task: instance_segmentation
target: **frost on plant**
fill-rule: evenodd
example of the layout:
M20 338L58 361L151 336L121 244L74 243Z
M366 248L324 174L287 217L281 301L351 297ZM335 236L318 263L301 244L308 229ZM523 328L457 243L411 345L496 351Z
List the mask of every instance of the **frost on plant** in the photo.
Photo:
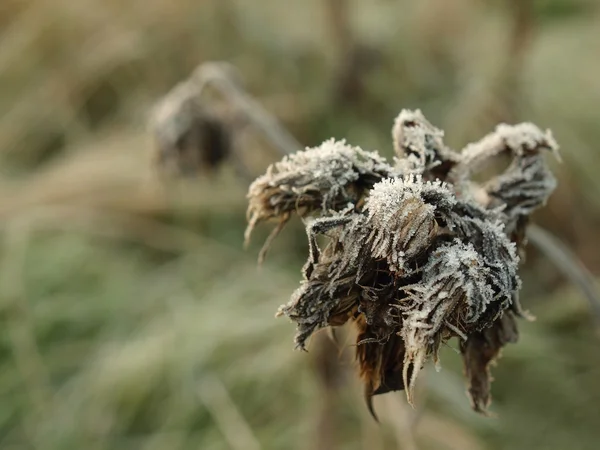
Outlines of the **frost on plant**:
M377 154L330 139L318 147L294 154L275 164L250 186L247 239L257 223L274 219L278 231L294 212L305 219L310 254L303 270L303 279L289 301L278 310L297 324L296 347L305 349L308 338L319 329L352 323L357 330L356 356L369 405L372 396L404 388L411 405L417 376L428 358L439 364L439 347L454 337L458 338L473 409L484 413L491 400L489 367L506 343L517 341L516 318L525 316L517 300L520 283L517 266L524 247L524 231L532 212L544 204L555 187L555 180L545 163L545 150L557 153L557 145L549 131L544 132L532 124L500 125L494 132L457 153L443 144L443 132L429 123L420 111L402 111L391 130L396 158L390 165ZM512 161L505 171L483 182L473 180L497 155L507 155Z
M368 191L377 182L394 174L393 168L377 153L364 151L357 147L352 147L341 141L330 140L324 142L321 146L288 156L281 161L270 166L266 173L252 183L249 190L248 225L246 239L257 223L273 218L285 223L294 211L305 214L317 211L328 212L343 209L350 203L355 204L366 195Z

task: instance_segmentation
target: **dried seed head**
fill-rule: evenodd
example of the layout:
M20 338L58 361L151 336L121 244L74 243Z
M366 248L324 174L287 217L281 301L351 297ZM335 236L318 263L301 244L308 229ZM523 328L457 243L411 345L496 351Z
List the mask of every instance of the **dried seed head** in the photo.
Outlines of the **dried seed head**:
M356 346L356 357L359 367L359 374L364 384L364 394L370 413L377 419L372 403L372 396L404 389L402 373L404 357L404 341L400 336L392 335L386 342L367 341L371 338L369 328L366 323L357 321L358 331L358 342L364 342Z
M182 83L169 92L154 108L150 124L155 139L157 150L157 162L162 170L169 174L186 175L192 175L213 170L228 157L231 151L231 137L226 125L217 115L212 113L199 99L195 87L188 83Z
M461 154L461 161L457 169L471 173L482 169L486 163L491 162L493 157L503 152L509 152L513 155L518 156L534 153L538 153L543 149L549 150L558 156L558 146L549 129L544 132L534 125L530 123L524 123L516 125L501 124L496 127L495 131L487 135L479 141L468 145L464 148Z
M410 294L408 300L397 307L403 311L402 334L406 349L403 374L409 402L412 398L412 391L421 366L426 356L437 353L440 343L455 335L462 337L477 327L476 323L482 314L495 299L492 287L488 284L487 275L489 271L480 255L472 245L456 240L452 243L443 245L431 253L429 261L423 271L421 283L403 288Z
M489 180L480 194L485 198L486 206L494 207L500 205L505 207L506 218L505 223L514 225L519 216L529 215L538 207L543 205L556 186L556 181L548 168L544 159L543 150L551 151L558 159L558 145L549 130L543 131L531 123L523 123L518 125L499 124L496 130L477 142L466 146L462 152L460 163L450 172L449 177L457 186L462 196L474 196L479 188L470 181L471 176L479 172L492 162L497 155L505 153L513 157L511 165L501 174Z
M555 182L543 159L542 149L556 150L556 145L549 132L543 133L534 125L499 126L494 133L468 148L460 155L446 148L442 141L443 133L427 122L420 111L402 111L393 128L395 150L399 158L396 169L392 169L377 155L347 145L343 142L328 141L320 147L296 154L275 165L250 187L249 229L258 221L273 217L285 220L293 210L321 215L308 222L309 257L303 271L304 279L288 304L279 310L297 323L296 345L304 349L307 338L319 328L353 322L358 329L357 358L370 410L371 396L405 388L408 400L412 404L415 382L422 367L430 356L437 362L439 347L454 336L460 339L473 409L483 413L490 400L488 366L498 355L502 346L517 339L515 317L523 315L518 300L520 282L517 271L519 260L515 243L519 243L531 212L543 204L554 188ZM511 166L502 174L479 186L470 179L471 174L504 150L514 156ZM319 234L329 240L322 251L317 242Z
M556 179L550 171L545 160L538 153L520 155L516 157L504 173L486 183L484 187L485 191L491 200L490 205L504 205L504 214L509 218L515 220L520 216L528 216L537 208L544 205L549 197L556 187Z
M359 233L363 229L360 215L351 216L343 213L328 217L316 219L307 225L307 233L309 240L310 256L304 268L304 279L287 304L280 307L278 314L285 315L298 323L295 341L298 348L304 349L306 341L313 332L323 327L333 325L343 325L357 308L360 290L357 280L362 267L361 249L354 246L365 239ZM322 252L316 242L317 234L329 233L331 240ZM343 228L342 225L350 225Z

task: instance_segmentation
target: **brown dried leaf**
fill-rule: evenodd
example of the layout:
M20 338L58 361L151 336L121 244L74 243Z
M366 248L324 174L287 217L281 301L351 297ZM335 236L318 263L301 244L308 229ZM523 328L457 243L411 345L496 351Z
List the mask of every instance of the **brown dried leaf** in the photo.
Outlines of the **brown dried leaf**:
M502 348L508 343L515 343L518 339L518 330L514 314L508 310L490 327L469 335L467 341L461 342L460 348L463 358L465 375L468 381L468 391L473 409L480 413L485 413L491 402L491 395L490 390L492 378L490 372L490 366L499 356Z

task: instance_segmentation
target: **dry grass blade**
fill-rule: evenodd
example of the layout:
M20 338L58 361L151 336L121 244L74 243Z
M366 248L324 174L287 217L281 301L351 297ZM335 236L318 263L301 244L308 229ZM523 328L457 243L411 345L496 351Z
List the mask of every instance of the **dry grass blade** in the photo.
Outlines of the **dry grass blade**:
M261 450L262 447L256 438L251 428L231 398L225 387L218 378L205 374L199 382L197 393L200 399L208 409L221 430L224 437L233 450Z
M537 247L563 273L573 284L579 288L589 302L592 311L600 326L600 294L593 277L587 269L569 249L567 246L551 233L541 227L532 224L527 231L527 236L533 245Z
M232 77L232 68L222 63L205 63L198 67L191 78L200 88L205 85L209 84L214 86L234 104L240 111L244 113L257 129L262 132L277 149L285 154L290 154L302 148L296 139L284 128L279 123L276 118L264 109L261 104L248 95Z

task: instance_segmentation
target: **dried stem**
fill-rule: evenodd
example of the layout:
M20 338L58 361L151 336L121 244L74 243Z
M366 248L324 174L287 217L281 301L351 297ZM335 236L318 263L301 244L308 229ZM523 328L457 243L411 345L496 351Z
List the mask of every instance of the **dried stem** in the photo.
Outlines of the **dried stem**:
M197 390L197 395L207 408L220 429L221 429L223 436L233 450L259 450L262 448L249 425L233 401L224 385L217 377L204 374Z
M530 225L527 231L527 236L533 245L535 245L561 271L573 284L579 288L589 302L591 310L600 326L600 295L597 288L595 280L592 275L571 250L559 239L551 233L539 226L535 225Z
M232 69L221 63L204 63L197 68L192 75L191 79L197 86L198 93L202 92L203 88L208 85L213 86L241 111L245 114L255 127L264 134L267 139L272 142L276 149L285 154L290 154L303 148L296 139L283 127L279 124L278 120L263 108L261 104L246 93L231 75Z
M338 352L336 344L324 333L318 333L312 343L315 347L315 351L313 355L314 361L314 368L318 383L320 401L315 436L315 450L327 450L335 448L337 426L339 393L340 385L343 378L343 368L339 361L335 356Z

